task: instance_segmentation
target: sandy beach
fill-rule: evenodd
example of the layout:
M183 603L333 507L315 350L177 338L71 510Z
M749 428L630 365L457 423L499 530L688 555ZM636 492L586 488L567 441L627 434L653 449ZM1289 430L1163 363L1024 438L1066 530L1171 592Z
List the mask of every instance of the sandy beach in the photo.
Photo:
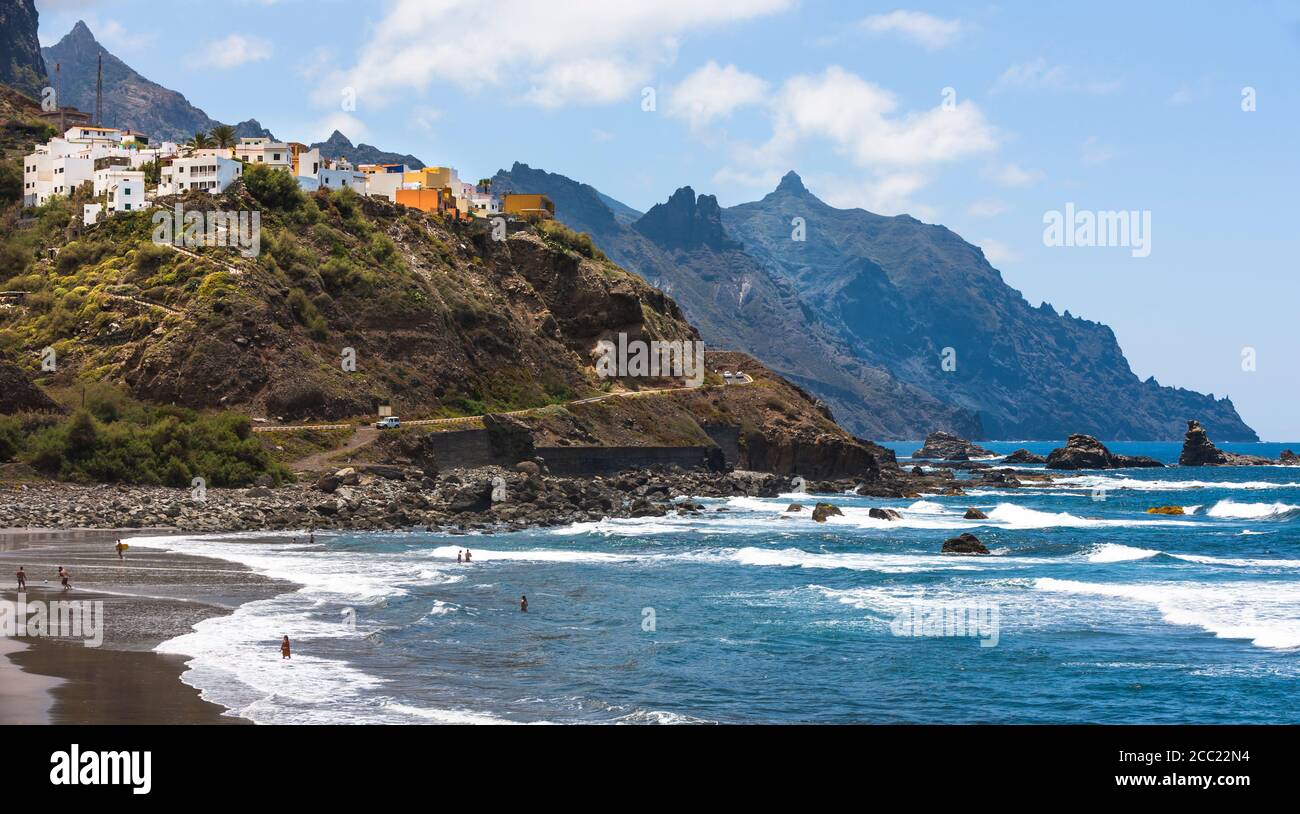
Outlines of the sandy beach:
M198 691L180 681L186 658L152 652L159 643L189 631L193 623L230 612L244 602L277 594L289 587L227 562L143 549L129 550L121 561L113 550L117 539L149 532L134 531L9 530L0 530L0 568L4 568L3 600L16 601L14 573L21 564L29 576L26 600L103 601L103 645L87 648L81 640L49 637L0 638L0 723L151 724L248 723L220 706L201 699ZM60 565L72 573L72 591L61 592L57 573Z

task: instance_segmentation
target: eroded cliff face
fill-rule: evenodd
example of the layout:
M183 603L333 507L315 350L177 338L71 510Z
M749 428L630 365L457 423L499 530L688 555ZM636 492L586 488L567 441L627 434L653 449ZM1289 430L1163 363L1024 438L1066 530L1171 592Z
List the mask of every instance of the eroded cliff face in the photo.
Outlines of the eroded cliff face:
M47 69L42 55L38 37L38 14L33 0L6 0L0 7L0 84L8 85L35 99L40 99L42 89L47 85Z
M19 357L31 361L46 343L59 347L59 370L42 381L52 387L92 379L119 383L144 402L192 407L235 409L276 420L331 420L373 416L382 404L405 418L484 414L547 407L535 428L541 443L708 447L721 427L746 450L743 466L810 477L871 476L879 466L868 445L852 439L810 395L744 356L711 357L708 364L751 370L753 384L729 385L714 371L700 390L574 405L586 397L682 385L674 377L602 379L595 369L597 343L619 339L695 343L700 336L671 297L583 247L569 232L515 225L504 240L492 240L485 224L456 224L383 201L340 192L305 195L259 190L256 196L242 180L218 197L198 193L163 201L160 212L257 211L261 222L260 255L245 257L232 248L177 248L156 244L151 211L116 216L92 228L35 223L24 228L47 229L50 246L14 277L33 292L28 302L0 312L0 326L20 339Z
M946 228L903 216L891 217L831 207L813 195L793 172L760 201L719 209L710 196L698 196L687 186L643 216L579 182L518 163L494 177L495 189L544 192L555 200L557 217L576 230L587 231L611 258L672 294L711 346L746 351L832 405L838 418L854 432L877 438L918 438L939 429L967 438L1057 439L1078 432L1114 440L1173 440L1181 437L1186 416L1199 415L1215 436L1228 440L1256 440L1229 400L1141 380L1133 373L1110 328L1042 305L1034 308L988 262L980 250ZM955 352L956 368L943 366L947 348ZM803 224L803 240L792 238L795 220Z

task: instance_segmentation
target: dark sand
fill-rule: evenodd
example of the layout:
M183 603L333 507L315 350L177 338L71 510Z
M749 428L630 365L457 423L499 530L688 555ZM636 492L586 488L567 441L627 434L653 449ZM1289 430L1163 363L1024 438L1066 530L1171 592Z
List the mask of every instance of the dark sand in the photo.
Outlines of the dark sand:
M117 539L148 533L137 531L76 531L0 530L1 599L17 601L14 573L21 564L28 574L27 600L103 601L103 645L87 648L79 638L0 638L0 723L151 724L248 723L200 697L199 691L181 682L185 657L151 652L157 644L190 631L192 625L211 616L226 614L245 602L287 591L289 584L270 580L233 563L141 548L128 550L125 561L119 561L113 547ZM56 570L61 564L71 572L73 591L61 592Z

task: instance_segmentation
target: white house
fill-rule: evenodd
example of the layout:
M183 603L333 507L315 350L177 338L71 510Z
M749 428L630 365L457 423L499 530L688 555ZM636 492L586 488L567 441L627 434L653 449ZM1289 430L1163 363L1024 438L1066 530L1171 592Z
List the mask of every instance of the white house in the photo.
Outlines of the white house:
M235 158L245 161L251 164L264 164L275 167L290 170L292 166L291 148L287 143L275 142L267 138L262 137L246 138L240 138L240 143L234 148Z
M146 208L145 180L143 171L125 169L121 167L110 167L96 172L94 183L96 197L105 198L108 213L136 211Z
M213 194L221 193L235 180L242 175L243 167L242 162L219 156L198 155L189 157L166 160L161 168L158 195L165 196L192 190L205 190Z
M294 170L296 176L303 177L315 178L324 165L318 147L297 153Z
M305 191L314 191L322 188L331 190L336 189L349 188L362 195L366 194L367 175L359 171L327 167L319 170L315 177L299 175L297 179L301 188Z
M108 128L85 125L79 125L69 128L66 132L64 137L67 141L84 143L101 142L116 144L122 144L124 134L122 130L114 128Z

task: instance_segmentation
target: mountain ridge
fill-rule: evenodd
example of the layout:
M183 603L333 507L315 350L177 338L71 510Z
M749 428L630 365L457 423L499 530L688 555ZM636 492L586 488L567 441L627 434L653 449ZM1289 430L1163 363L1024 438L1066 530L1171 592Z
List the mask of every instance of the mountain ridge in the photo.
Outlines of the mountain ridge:
M749 352L833 405L850 430L877 438L915 438L939 428L972 438L1058 439L1080 431L1110 440L1178 440L1188 417L1197 417L1225 440L1258 440L1226 397L1218 400L1181 388L1162 387L1152 376L1143 382L1133 373L1110 327L1057 311L1048 303L1033 307L988 262L982 251L942 225L925 224L909 215L883 216L860 209L840 210L818 199L792 170L762 199L719 210L721 232L710 222L707 241L699 238L700 225L683 217L687 186L631 224L620 223L604 195L589 185L517 163L494 178L494 189L553 193L559 220L586 233L619 264L669 289L708 340ZM702 281L764 278L767 290L792 292L795 299L764 325L721 323L708 317L718 290L701 288ZM849 396L819 371L827 365L840 365L849 378L872 383ZM803 218L804 240L794 239L792 220ZM862 406L851 403L865 389L875 401ZM733 247L723 253L707 243L721 239ZM809 368L803 372L789 363L801 357ZM644 218L657 213L647 236ZM953 371L943 367L946 355L955 359ZM788 347L773 351L776 336Z
M41 48L52 82L59 84L59 102L93 114L95 110L98 58L103 55L103 125L143 132L154 139L181 142L198 132L207 132L221 123L191 103L184 95L144 77L100 44L84 21L79 20L67 34L52 46ZM234 125L237 137L274 137L253 118ZM62 66L57 78L54 71L54 65Z

